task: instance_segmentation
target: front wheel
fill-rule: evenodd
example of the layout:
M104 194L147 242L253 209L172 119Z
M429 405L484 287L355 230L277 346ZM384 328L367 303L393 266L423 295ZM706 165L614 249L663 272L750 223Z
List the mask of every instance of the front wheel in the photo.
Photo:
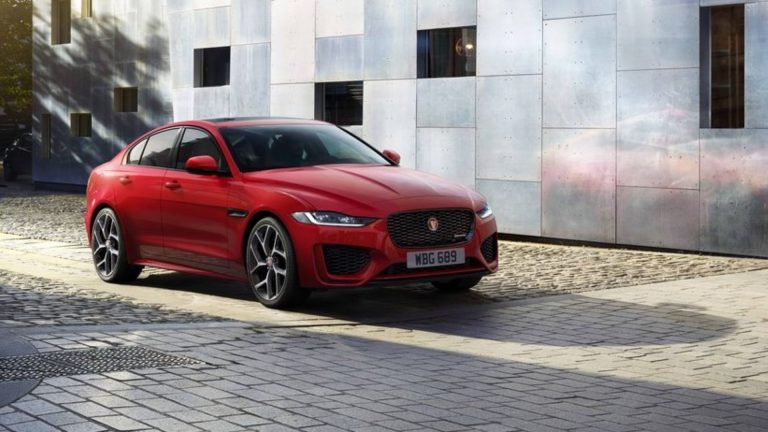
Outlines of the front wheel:
M264 305L271 308L285 308L297 305L307 298L309 291L300 287L298 279L294 252L291 240L283 225L276 219L271 217L265 217L257 222L252 228L247 242L246 261L246 267L252 291L258 300Z
M469 276L465 277L460 277L452 279L445 281L438 282L436 281L432 282L433 286L443 291L450 291L452 292L465 291L470 289L477 285L481 280L483 276Z
M103 280L108 282L121 283L131 282L137 278L142 270L141 266L132 265L128 263L124 237L117 216L111 208L104 208L97 213L91 231L91 243L93 259L97 274Z

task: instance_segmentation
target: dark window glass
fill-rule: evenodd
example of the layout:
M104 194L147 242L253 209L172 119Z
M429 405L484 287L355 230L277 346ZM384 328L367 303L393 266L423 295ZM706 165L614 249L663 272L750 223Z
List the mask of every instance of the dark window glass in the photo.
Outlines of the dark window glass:
M71 5L70 0L51 0L51 44L68 44L71 40Z
M362 81L354 81L352 82L320 83L316 84L316 118L322 120L339 125L345 126L362 125L363 115L363 85Z
M216 48L195 49L194 54L194 79L195 87L208 87L229 85L230 79L230 47L218 47Z
M427 30L419 31L417 36L418 78L430 78L475 76L476 62L476 27L466 27Z
M116 112L138 112L138 89L135 87L126 87L124 88L114 88L114 103Z
M175 169L185 169L186 161L190 158L196 156L208 155L214 158L217 162L220 170L225 170L226 164L218 147L210 135L205 132L198 129L189 128L184 131L183 138L179 146Z
M139 164L140 162L141 156L147 141L148 140L144 140L133 147L128 153L126 160L126 164Z
M178 128L169 130L163 131L151 136L148 140L144 151L140 161L140 165L164 167L169 167L170 154L179 132Z
M239 169L244 172L281 168L335 164L368 164L389 165L390 163L368 145L338 127L327 125L286 125L284 126L257 126L230 128L222 128L221 132Z
M72 135L78 137L91 137L91 113L70 113L70 127Z
M702 110L702 128L744 128L744 4L702 8L701 20L702 30L701 34L702 48L701 62L702 74Z
M44 113L41 117L41 142L42 146L40 158L44 159L51 159L51 129L52 117L50 113Z

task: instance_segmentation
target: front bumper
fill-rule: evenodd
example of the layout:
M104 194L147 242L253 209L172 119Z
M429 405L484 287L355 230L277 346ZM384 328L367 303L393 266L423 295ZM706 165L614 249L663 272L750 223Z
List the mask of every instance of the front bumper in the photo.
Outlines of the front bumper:
M471 237L465 242L451 245L423 248L402 248L395 245L388 235L386 220L382 219L362 228L348 228L315 226L290 221L289 228L293 242L298 265L299 279L302 286L308 288L347 288L422 280L435 280L453 277L493 273L498 269L498 259L496 245L496 225L494 216L484 219L475 216L474 227ZM465 253L465 264L459 265L418 269L407 269L407 252L447 249L463 248ZM336 274L329 272L325 257L324 248L338 246L357 249L366 253L369 259L358 270L350 274ZM486 256L489 256L487 248L493 241L494 257L489 261L484 257L482 247L485 240Z

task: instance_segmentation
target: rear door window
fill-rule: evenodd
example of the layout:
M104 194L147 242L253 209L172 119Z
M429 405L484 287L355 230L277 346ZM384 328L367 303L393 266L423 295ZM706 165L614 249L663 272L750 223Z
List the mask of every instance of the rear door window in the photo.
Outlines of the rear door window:
M128 153L125 163L128 164L139 164L140 162L141 156L147 141L148 140L144 140L133 147Z
M159 132L151 136L148 140L140 160L140 165L162 167L168 167L170 164L170 155L180 130L176 128Z

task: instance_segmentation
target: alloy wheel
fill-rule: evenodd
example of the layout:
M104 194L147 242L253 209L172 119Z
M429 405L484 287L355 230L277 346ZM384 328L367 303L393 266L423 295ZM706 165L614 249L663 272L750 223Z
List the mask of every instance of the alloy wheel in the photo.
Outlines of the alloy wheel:
M120 256L120 250L121 242L119 229L114 216L111 212L102 212L98 216L94 223L92 230L92 241L94 262L97 270L103 277L108 278L112 276L117 269Z
M286 251L285 240L277 229L270 224L264 224L253 231L249 240L248 255L248 270L251 277L252 288L257 295L264 300L271 301L279 297L285 289L288 273L288 259Z

